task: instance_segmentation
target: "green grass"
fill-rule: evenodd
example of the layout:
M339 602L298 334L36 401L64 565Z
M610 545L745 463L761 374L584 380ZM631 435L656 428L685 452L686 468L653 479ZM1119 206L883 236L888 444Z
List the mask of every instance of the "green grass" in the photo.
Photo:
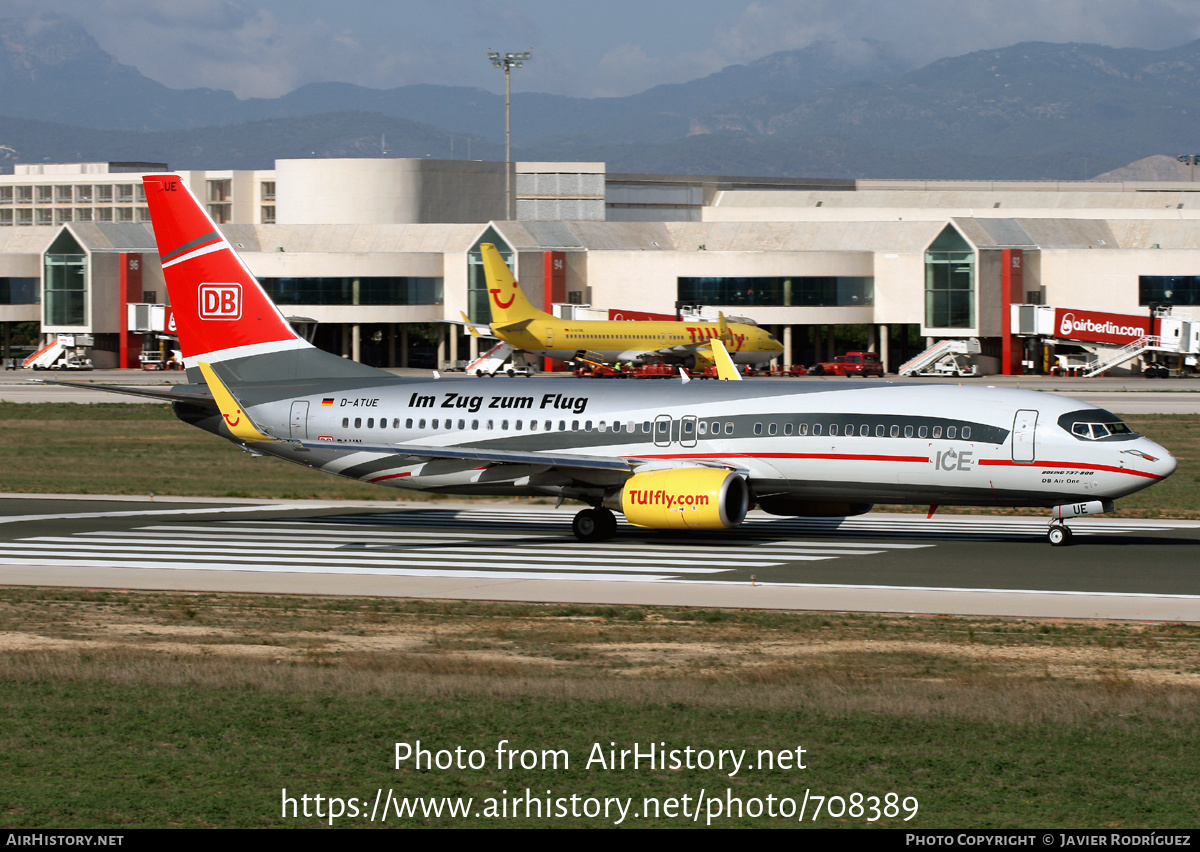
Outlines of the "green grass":
M169 407L147 404L103 404L85 405L66 403L24 404L0 403L0 427L6 436L0 448L0 492L202 496L292 499L424 500L430 498L417 492L383 488L344 478L325 475L277 459L252 456L230 443L177 420Z
M0 660L0 809L7 827L265 826L322 824L318 818L282 819L282 794L372 798L378 788L402 796L472 797L480 809L489 797L601 797L679 799L685 795L751 798L894 793L919 801L917 817L878 820L877 825L935 828L1190 828L1200 803L1194 768L1200 756L1200 627L727 611L717 620L683 608L610 607L0 589L0 632L10 643ZM667 747L804 753L805 770L615 769L586 765L594 750L631 749L635 743ZM486 756L482 770L394 767L394 743L419 741L428 750L478 749ZM578 818L457 819L409 817L403 824L451 827L603 827L613 820ZM497 769L495 751L502 739L518 750L565 749L569 767ZM743 817L714 822L725 827L793 825L795 820ZM866 819L821 817L818 827L865 826ZM691 819L628 820L631 825L690 826ZM367 819L345 819L341 826L369 826Z

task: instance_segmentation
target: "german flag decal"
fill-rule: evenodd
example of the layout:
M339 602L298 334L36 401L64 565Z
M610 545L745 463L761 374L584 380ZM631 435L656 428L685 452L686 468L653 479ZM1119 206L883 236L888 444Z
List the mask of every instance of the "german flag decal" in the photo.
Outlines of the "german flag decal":
M334 402L333 398L324 398L321 403L322 407L333 407Z

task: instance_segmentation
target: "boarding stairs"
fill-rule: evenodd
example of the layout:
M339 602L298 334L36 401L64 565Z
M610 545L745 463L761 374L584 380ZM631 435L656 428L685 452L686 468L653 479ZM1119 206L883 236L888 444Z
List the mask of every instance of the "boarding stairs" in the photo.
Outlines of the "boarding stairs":
M973 337L968 339L950 339L942 340L920 354L901 365L897 375L908 376L931 370L938 362L945 358L960 355L980 354L981 350L979 341Z
M1161 348L1161 338L1157 335L1147 335L1111 353L1106 357L1090 362L1082 377L1093 377L1118 366L1148 351L1156 350Z
M512 361L515 350L511 345L501 342L466 365L465 369L468 374L479 376L493 376L502 371Z
M60 359L67 355L68 347L60 340L56 339L47 344L37 351L25 358L22 365L25 368L30 368L34 370L43 370L52 369Z

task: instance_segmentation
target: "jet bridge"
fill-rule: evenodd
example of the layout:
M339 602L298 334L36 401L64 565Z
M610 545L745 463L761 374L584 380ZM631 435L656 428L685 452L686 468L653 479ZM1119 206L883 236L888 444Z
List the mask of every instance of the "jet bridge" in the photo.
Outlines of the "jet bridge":
M1175 314L1170 306L1156 309L1152 315L1126 315L1040 305L1014 304L1011 308L1013 333L1024 337L1038 337L1046 340L1077 343L1097 354L1083 367L1082 376L1095 376L1122 365L1140 356L1170 354L1182 356L1184 363L1195 368L1200 361L1200 322Z

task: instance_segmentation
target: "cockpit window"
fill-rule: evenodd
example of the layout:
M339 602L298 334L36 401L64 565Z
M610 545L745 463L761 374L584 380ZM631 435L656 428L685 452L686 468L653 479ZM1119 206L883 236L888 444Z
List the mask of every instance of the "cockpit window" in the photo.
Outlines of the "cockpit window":
M1068 413L1061 416L1058 420L1059 425L1079 440L1100 441L1128 440L1140 437L1115 415L1107 411L1096 409L1087 409Z

